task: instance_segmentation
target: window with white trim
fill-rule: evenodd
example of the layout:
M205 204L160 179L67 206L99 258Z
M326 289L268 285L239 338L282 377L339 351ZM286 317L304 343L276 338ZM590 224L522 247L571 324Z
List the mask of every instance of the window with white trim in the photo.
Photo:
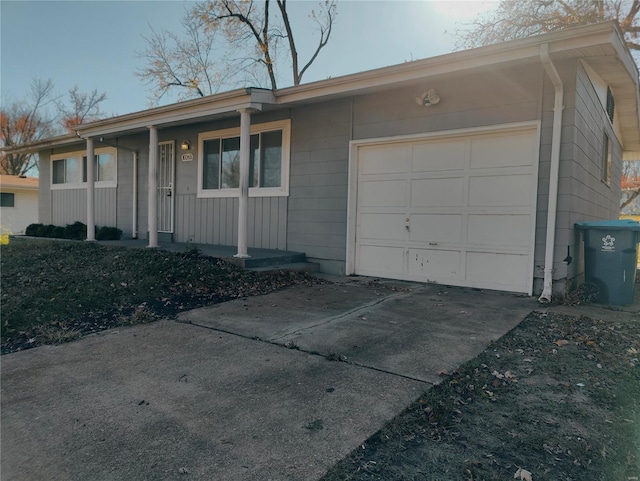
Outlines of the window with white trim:
M87 159L86 152L81 151L62 154L58 154L51 157L51 184L53 189L76 188L82 188L86 187L87 179ZM115 148L102 148L95 151L94 178L96 187L115 187L117 182L117 157Z
M249 195L257 197L262 196L288 196L290 120L255 125L251 125L249 180ZM240 128L201 133L198 137L198 197L233 197L239 195L240 151Z

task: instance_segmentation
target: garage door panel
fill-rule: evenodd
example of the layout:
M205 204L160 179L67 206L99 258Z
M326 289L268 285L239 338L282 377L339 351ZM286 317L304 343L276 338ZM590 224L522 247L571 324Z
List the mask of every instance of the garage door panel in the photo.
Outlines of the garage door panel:
M524 214L520 215L504 215L496 214L492 215L472 214L468 216L468 224L467 243L475 245L486 245L495 248L501 246L506 246L510 248L519 247L528 247L531 243L531 215Z
M410 279L424 281L430 281L442 283L449 283L458 280L461 252L456 251L421 249L409 249L408 254L408 274Z
M405 241L406 237L405 217L403 214L391 213L384 214L378 213L373 214L361 213L358 232L360 240L375 239L378 241L396 241L400 242Z
M358 195L358 205L362 207L405 207L406 203L406 196L405 192L406 180L391 180L389 181L370 181L361 183Z
M461 243L463 240L463 216L459 214L458 215L444 214L412 214L410 217L410 222L409 241L414 242L439 243Z
M397 143L388 145L379 145L361 148L359 158L360 159L359 172L365 175L369 174L392 173L405 173L409 168L411 160L411 146L407 144L401 144Z
M411 191L410 208L425 207L459 207L463 205L464 197L464 177L458 177L456 178L418 179L411 181Z
M471 177L469 181L469 205L473 207L523 207L530 206L532 201L532 189L531 180L532 176L529 174L516 174L514 175L485 176Z
M465 139L457 142L452 141L426 142L421 142L414 145L413 149L412 172L428 172L463 169L466 163L468 143Z
M356 264L357 272L363 275L371 275L375 276L379 275L385 277L402 279L404 276L404 248L398 247L367 245L361 245L358 251Z
M526 166L533 165L536 146L535 137L528 132L509 135L478 137L471 140L471 160L470 164L471 168L490 168L503 167Z
M388 144L369 145L358 149L358 181L356 207L354 265L357 274L529 293L532 287L537 181L537 130L529 129L475 134L429 139L409 139Z
M529 270L530 264L528 255L522 254L489 253L483 252L467 252L466 259L466 280L469 285L519 292L523 292L527 290L527 285L528 277L522 274L533 274Z

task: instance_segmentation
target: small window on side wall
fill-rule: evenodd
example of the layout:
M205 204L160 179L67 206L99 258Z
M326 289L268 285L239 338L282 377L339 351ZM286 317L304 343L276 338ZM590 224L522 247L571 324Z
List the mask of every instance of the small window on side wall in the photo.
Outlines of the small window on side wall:
M610 184L611 174L612 152L612 144L608 136L605 132L603 142L603 147L601 169L601 180L608 185Z
M13 193L0 193L0 206L3 207L15 207L15 194Z

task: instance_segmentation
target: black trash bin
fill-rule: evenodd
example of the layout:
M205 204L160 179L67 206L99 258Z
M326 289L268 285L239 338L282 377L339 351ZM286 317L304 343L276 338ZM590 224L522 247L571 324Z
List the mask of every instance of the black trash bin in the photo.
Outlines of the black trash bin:
M585 266L585 282L595 285L599 290L598 302L613 305L625 305L633 303L634 292L637 263L637 247L640 228L640 223L632 220L610 220L608 221L584 222L575 223L575 226L583 231Z

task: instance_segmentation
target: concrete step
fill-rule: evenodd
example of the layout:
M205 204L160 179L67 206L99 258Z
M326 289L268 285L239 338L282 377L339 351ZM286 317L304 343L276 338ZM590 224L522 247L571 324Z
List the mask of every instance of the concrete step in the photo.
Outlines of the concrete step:
M257 272L275 272L282 271L299 272L314 273L320 271L320 265L316 263L308 262L298 262L279 264L267 266L245 268L249 270Z
M253 269L278 265L300 263L306 263L306 257L304 253L292 252L283 252L272 256L260 256L244 258L228 257L224 257L224 260L245 269Z

